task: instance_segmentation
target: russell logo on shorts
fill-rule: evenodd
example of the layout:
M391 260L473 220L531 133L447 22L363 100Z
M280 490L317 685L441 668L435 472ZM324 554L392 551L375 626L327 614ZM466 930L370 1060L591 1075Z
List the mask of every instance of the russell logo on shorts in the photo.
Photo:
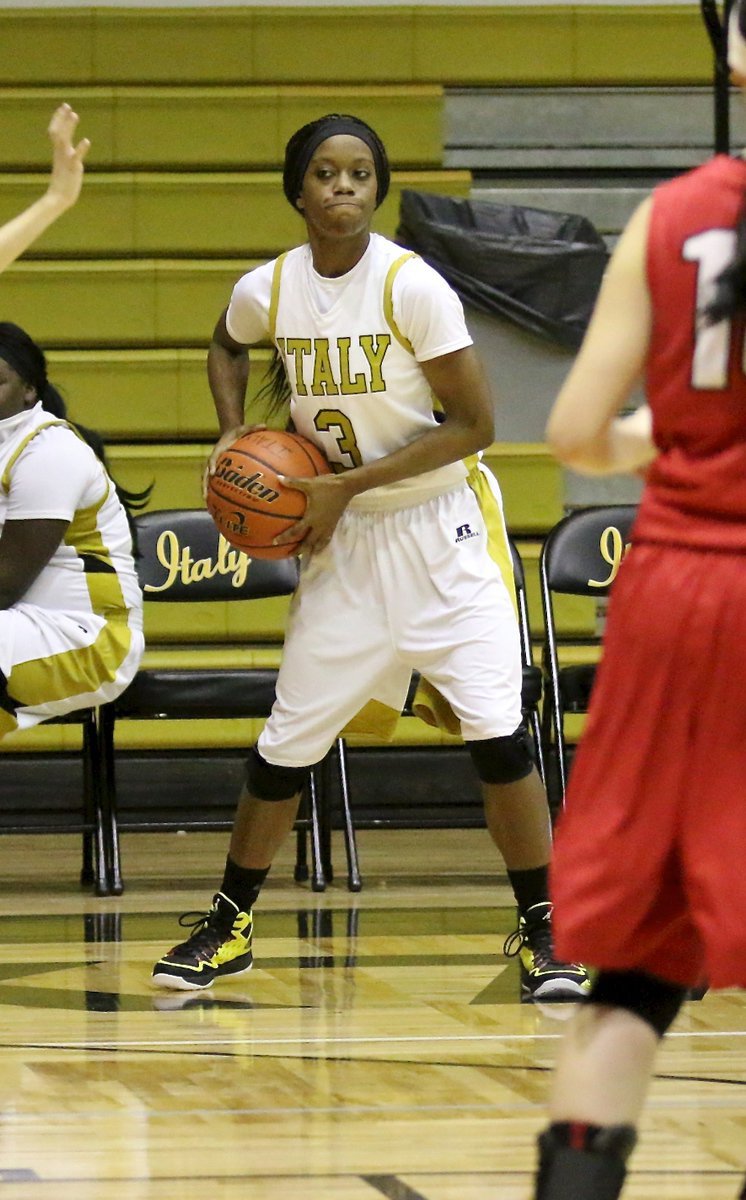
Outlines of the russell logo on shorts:
M460 543L472 538L479 537L479 532L472 531L469 524L465 524L457 527L456 532L455 542Z

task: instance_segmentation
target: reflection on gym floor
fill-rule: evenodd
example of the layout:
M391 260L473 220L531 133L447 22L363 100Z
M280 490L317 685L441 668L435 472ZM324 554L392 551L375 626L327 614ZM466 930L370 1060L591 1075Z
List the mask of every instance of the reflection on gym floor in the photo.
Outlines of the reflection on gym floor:
M449 833L386 833L363 843L367 868L363 892L352 896L340 879L322 895L297 885L280 863L256 913L255 970L203 992L157 992L148 983L153 961L179 937L178 915L209 900L213 867L225 849L220 835L146 835L128 847L128 888L121 898L94 899L70 882L69 861L44 838L1 838L0 1023L0 1176L4 1200L73 1200L195 1200L199 1198L284 1200L297 1193L319 1200L528 1200L534 1163L533 1139L543 1120L545 1091L561 1027L573 1006L520 1004L517 961L503 958L502 943L516 923L505 881L468 869L485 850L478 830L454 840L466 857L447 870L441 845ZM740 993L721 993L687 1004L662 1054L628 1188L629 1200L734 1200L746 1138L746 1010Z

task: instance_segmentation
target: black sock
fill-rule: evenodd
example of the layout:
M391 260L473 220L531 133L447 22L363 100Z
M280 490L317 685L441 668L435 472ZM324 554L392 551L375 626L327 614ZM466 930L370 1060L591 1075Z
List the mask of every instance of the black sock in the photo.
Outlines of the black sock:
M545 866L524 870L507 870L508 877L511 884L520 913L525 916L526 910L536 904L547 902L549 898L548 875L549 867Z
M239 911L250 912L257 899L262 886L270 868L262 869L243 868L238 865L228 856L226 860L225 871L220 891L237 905Z
M554 1122L539 1137L539 1166L536 1182L535 1200L618 1200L626 1177L626 1161L636 1142L636 1130L630 1125L599 1126L580 1122Z

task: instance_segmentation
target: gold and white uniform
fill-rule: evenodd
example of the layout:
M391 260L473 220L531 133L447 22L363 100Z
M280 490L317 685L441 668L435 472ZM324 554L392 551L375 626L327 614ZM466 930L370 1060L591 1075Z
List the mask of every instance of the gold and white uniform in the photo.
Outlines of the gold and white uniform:
M341 518L329 546L303 563L301 582L291 611L274 709L260 737L259 750L268 761L284 766L306 766L321 759L338 734L371 699L399 713L414 668L451 704L466 740L510 735L520 723L521 664L509 553L498 487L484 467L459 462L357 495ZM309 245L301 246L240 278L234 289L227 315L228 333L242 345L272 339L282 355L291 389L290 415L296 430L316 443L339 470L374 461L415 440L436 424L431 391L419 364L471 345L461 303L449 285L421 259L375 233L364 255L352 270L340 278L323 278L314 269Z
M0 612L0 694L0 739L12 730L115 698L133 678L143 653L142 598L136 574L127 519L110 478L93 451L66 422L54 419L39 405L0 422L0 530L10 520L49 519L70 521L62 542L21 600Z

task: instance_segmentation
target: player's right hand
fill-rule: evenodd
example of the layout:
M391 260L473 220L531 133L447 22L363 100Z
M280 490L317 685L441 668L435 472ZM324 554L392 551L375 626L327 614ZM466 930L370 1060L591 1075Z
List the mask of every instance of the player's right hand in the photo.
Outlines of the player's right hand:
M231 429L222 434L211 453L204 470L202 484L203 501L207 499L207 489L210 476L215 473L217 462L222 453L229 448L232 444L246 433L267 428L266 424L242 424Z

